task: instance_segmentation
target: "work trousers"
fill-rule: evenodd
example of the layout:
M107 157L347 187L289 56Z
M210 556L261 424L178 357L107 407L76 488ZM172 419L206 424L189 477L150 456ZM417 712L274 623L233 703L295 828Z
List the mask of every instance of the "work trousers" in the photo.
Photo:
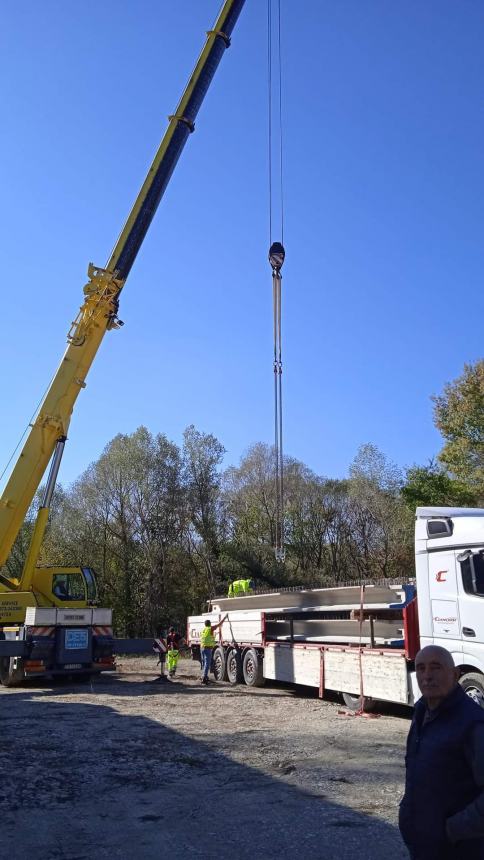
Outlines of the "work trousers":
M179 655L179 651L174 649L172 650L168 650L167 655L167 667L170 674L175 672L178 663Z
M213 648L209 647L201 647L201 653L202 673L204 679L208 679L208 675L211 667Z

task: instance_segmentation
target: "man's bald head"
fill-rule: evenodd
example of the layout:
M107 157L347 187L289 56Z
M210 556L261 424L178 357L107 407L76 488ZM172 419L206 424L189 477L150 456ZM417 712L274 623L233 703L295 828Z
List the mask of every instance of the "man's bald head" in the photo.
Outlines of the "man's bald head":
M430 709L436 708L456 686L459 673L455 666L452 656L448 650L440 646L430 645L420 650L415 659L415 666L418 685Z
M451 653L445 647L434 645L426 646L418 652L415 660L416 666L420 658L420 660L436 659L443 665L451 669L455 669L454 661Z

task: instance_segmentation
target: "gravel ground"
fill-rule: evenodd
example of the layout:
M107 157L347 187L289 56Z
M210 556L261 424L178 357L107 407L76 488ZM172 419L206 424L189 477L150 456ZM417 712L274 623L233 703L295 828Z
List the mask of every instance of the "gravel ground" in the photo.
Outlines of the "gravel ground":
M404 860L407 856L396 828L397 805L402 792L404 743L409 724L409 712L388 707L378 719L344 716L337 702L320 702L313 691L276 686L253 689L214 683L207 688L200 686L197 665L183 659L176 680L161 684L157 678L154 658L120 659L116 675L105 675L88 684L33 684L17 689L0 688L0 740L2 856L22 860L31 854L38 860L86 860L98 855L114 858L164 858L169 851L188 857L242 860L260 857L293 860L297 851L302 860L350 860Z

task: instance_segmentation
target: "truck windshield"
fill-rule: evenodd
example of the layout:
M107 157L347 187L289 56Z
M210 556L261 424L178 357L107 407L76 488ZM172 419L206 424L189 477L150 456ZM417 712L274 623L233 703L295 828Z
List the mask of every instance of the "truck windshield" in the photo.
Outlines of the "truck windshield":
M57 599L65 601L84 601L86 598L84 584L84 580L80 572L78 573L70 573L54 574L53 579L52 591Z
M89 568L82 568L82 572L85 580L87 593L87 599L89 603L94 603L97 599L97 587L96 578L93 570Z

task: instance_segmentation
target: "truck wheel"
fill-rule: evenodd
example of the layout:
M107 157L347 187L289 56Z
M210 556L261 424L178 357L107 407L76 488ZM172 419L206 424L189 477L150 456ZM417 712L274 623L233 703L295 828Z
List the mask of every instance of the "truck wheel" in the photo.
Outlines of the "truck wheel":
M478 673L466 673L459 680L459 682L466 694L482 708L484 708L484 677Z
M21 660L16 668L14 668L14 658L9 658L7 657L0 660L0 681L3 686L8 687L12 687L20 684L24 678Z
M264 682L262 661L258 655L256 650L251 648L246 651L243 660L243 675L245 683L249 686L256 687L263 686Z
M220 682L228 680L225 654L223 648L217 647L213 653L212 662L212 670L215 680Z
M227 655L226 666L227 680L233 685L242 683L243 679L242 663L240 653L237 649L231 648Z
M372 712L376 706L376 701L369 697L363 697L363 703L364 707L362 709L362 696L352 694L345 692L341 693L344 703L348 709L355 712L358 711L363 710L367 712Z

